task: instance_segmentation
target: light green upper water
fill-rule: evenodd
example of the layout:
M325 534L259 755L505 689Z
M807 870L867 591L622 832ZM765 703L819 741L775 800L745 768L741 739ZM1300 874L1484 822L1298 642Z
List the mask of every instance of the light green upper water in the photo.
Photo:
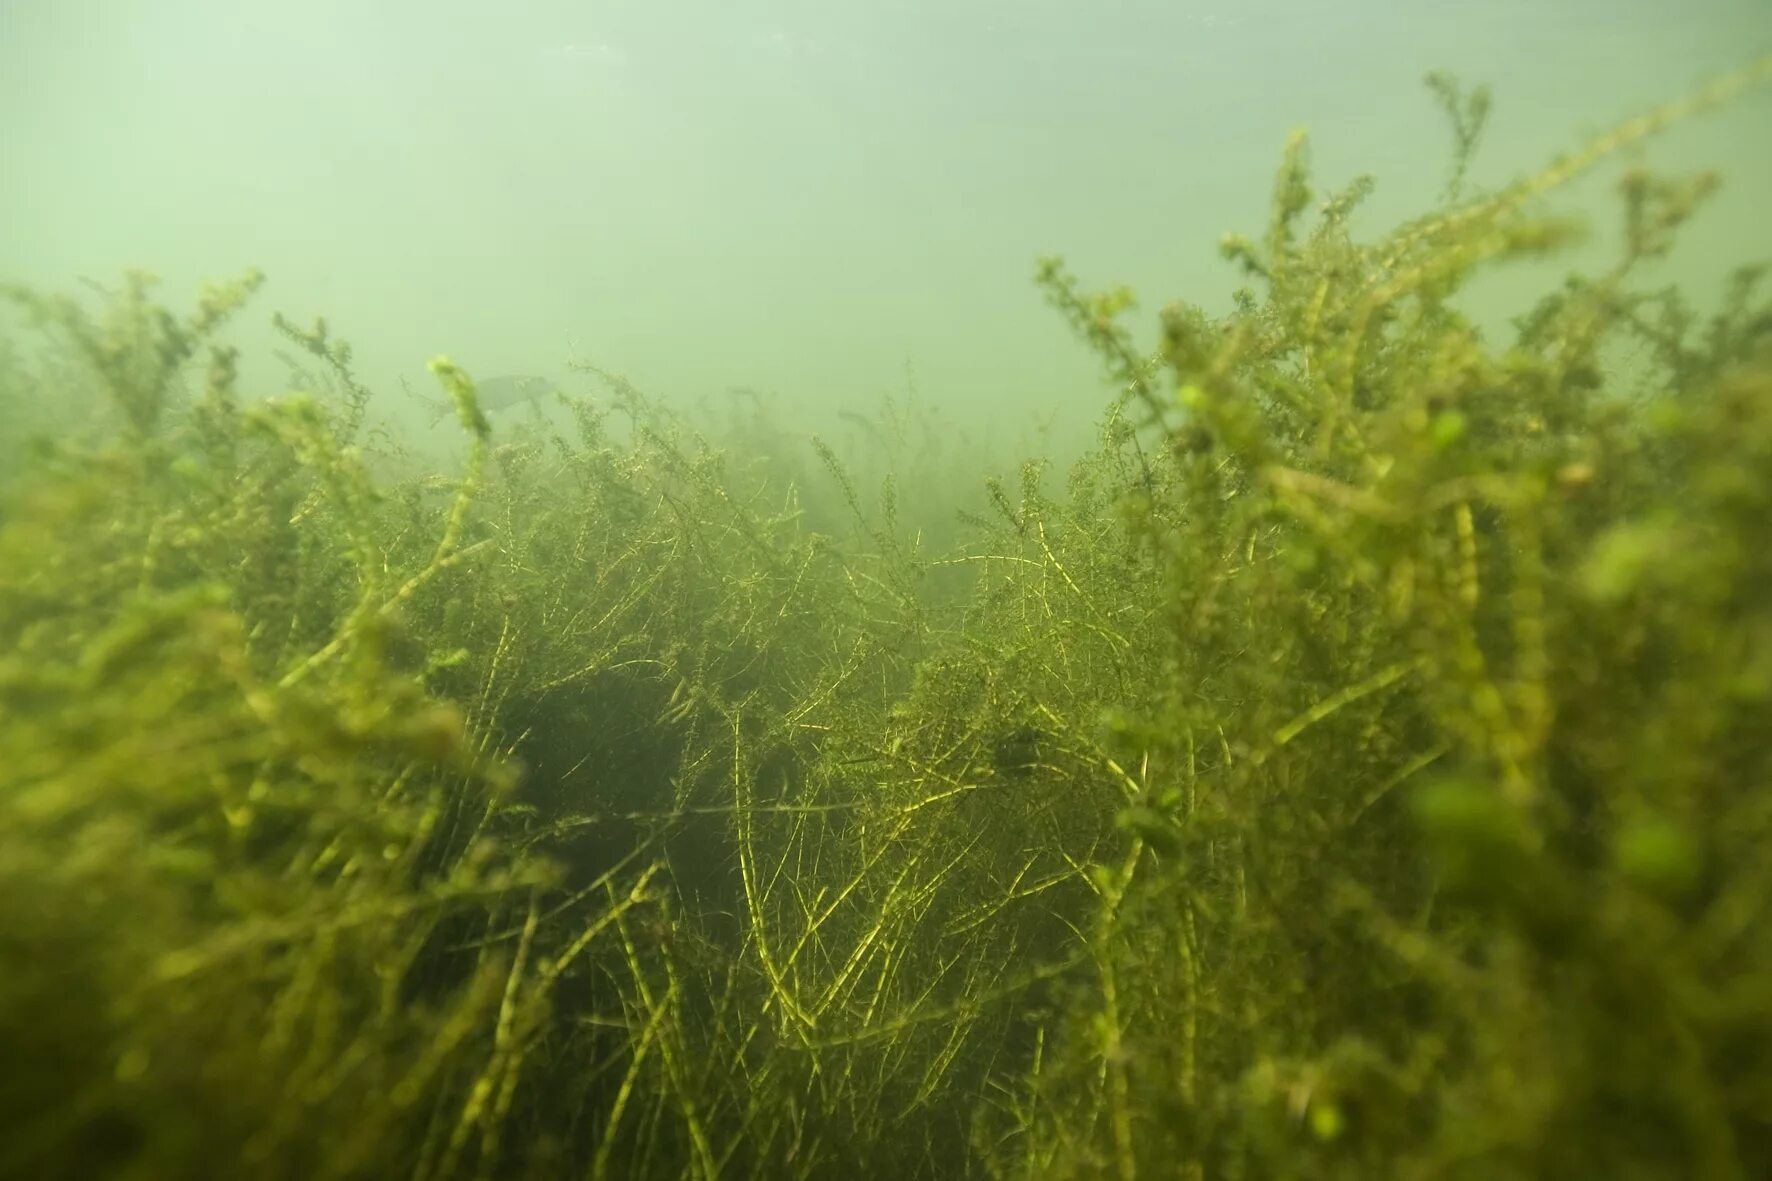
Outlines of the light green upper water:
M1381 181L1366 214L1377 227L1424 207L1444 180L1445 124L1420 85L1430 68L1495 87L1498 106L1472 180L1496 184L1772 45L1772 5L1762 0L1492 0L1488 3L1230 0L910 0L884 4L759 0L303 3L8 0L0 19L0 275L54 289L140 265L180 288L257 265L271 277L265 302L304 322L321 311L356 344L380 414L419 434L426 414L399 396L399 377L423 383L423 358L446 348L476 372L559 372L574 358L625 374L656 395L696 399L740 384L775 391L818 426L843 407L868 409L912 367L924 396L973 424L1048 417L1061 440L1093 419L1101 400L1092 362L1059 333L1029 278L1036 255L1061 252L1087 282L1130 282L1150 308L1228 288L1212 243L1263 206L1276 152L1293 126L1312 127L1315 174L1330 187L1367 171ZM1657 165L1726 167L1729 185L1685 234L1679 280L1698 293L1738 259L1772 254L1772 222L1756 214L1772 195L1772 96L1758 93L1652 149ZM1595 200L1597 249L1616 243L1614 206ZM1518 295L1479 286L1469 298L1512 311ZM260 359L247 388L284 378ZM1543 277L1517 271L1504 281L1535 292ZM1595 199L1611 185L1611 170L1583 190Z

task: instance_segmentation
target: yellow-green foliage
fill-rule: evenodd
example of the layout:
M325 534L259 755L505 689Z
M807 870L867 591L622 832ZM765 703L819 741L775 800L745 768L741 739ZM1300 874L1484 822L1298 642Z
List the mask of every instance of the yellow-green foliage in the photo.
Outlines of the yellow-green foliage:
M1741 1049L1772 1030L1763 923L1766 915L1768 625L1764 532L1772 398L1767 312L1745 271L1701 344L1675 326L1653 332L1671 363L1660 374L1624 374L1632 390L1660 381L1641 403L1609 390L1603 348L1646 329L1628 280L1712 185L1626 175L1626 247L1602 277L1573 281L1526 316L1513 346L1491 347L1446 300L1476 262L1540 250L1564 236L1559 222L1526 213L1527 201L1668 121L1668 111L1630 124L1547 172L1404 226L1369 246L1349 240L1343 218L1363 185L1329 199L1308 236L1296 222L1310 199L1302 139L1288 146L1265 245L1226 240L1260 286L1223 322L1181 305L1165 311L1163 361L1177 395L1131 371L1122 334L1056 267L1047 285L1162 420L1177 500L1144 510L1168 558L1173 680L1129 735L1152 757L1159 807L1127 817L1154 856L1129 855L1102 916L1098 1003L1073 1032L1072 1068L1103 1071L1105 1088L1054 1087L1043 1139L1052 1175L1182 1171L1197 1176L1756 1176L1768 1162L1767 1059Z
M1555 249L1575 228L1542 207L1558 185L1772 70L1764 61L1498 192L1472 193L1467 170L1488 99L1431 79L1455 126L1446 206L1368 242L1348 230L1364 180L1316 205L1302 137L1287 146L1263 235L1223 242L1250 280L1229 317L1171 306L1155 356L1132 346L1129 292L1089 295L1053 260L1040 281L1120 389L1093 449L1062 481L1040 461L980 487L950 526L903 502L903 449L788 448L766 422L714 423L706 436L610 373L568 406L577 430L496 437L461 369L433 362L471 446L463 471L389 486L370 477L365 389L327 326L276 326L318 366L317 397L241 405L231 355L210 340L256 279L211 291L181 320L135 278L100 309L9 291L48 330L49 350L6 355L0 406L65 379L108 398L119 429L110 443L63 440L5 457L0 553L0 1176L388 1178L1757 1177L1772 1169L1772 802L1772 545L1772 316L1745 268L1703 326L1678 294L1632 286L1716 181L1626 174L1624 246L1615 264L1522 309L1512 341L1488 340L1452 299L1476 268Z
M16 1176L378 1176L392 1150L417 1158L433 1125L467 1102L465 1073L482 1058L505 974L499 955L480 956L450 988L419 996L414 981L432 935L455 913L530 890L547 876L481 838L435 856L446 801L495 798L508 775L467 747L458 712L387 661L383 623L337 583L363 551L348 525L370 493L312 404L236 411L222 375L178 436L157 436L165 372L130 364L107 374L135 432L124 445L96 454L63 453L12 495L0 533L0 750L0 874L6 970L0 977L0 1041L7 1047L0 1171ZM142 313L139 286L117 310L121 323L171 323ZM194 344L209 328L200 319L174 332ZM85 322L58 316L85 349Z

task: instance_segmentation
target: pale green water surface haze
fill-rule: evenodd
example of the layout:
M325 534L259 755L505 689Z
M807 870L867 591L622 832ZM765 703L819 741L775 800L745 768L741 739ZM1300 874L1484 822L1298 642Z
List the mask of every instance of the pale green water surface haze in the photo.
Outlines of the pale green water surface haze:
M1228 285L1214 243L1224 231L1256 232L1280 145L1294 126L1312 130L1314 167L1328 185L1371 172L1380 182L1367 214L1376 227L1418 208L1444 183L1446 126L1420 81L1433 68L1494 88L1497 108L1472 180L1500 184L1617 120L1688 89L1772 43L1772 5L1760 0L1643 0L1035 2L758 3L753 0L563 3L238 3L10 0L0 10L0 261L7 277L50 287L145 266L176 289L258 265L271 279L262 301L304 322L318 312L359 347L365 376L378 391L422 378L422 358L446 349L476 372L559 372L571 358L595 363L669 397L701 397L744 384L818 412L902 389L908 362L924 394L961 420L1083 429L1103 397L1092 361L1066 339L1029 279L1036 256L1058 252L1090 283L1130 283L1151 311L1173 297L1213 298ZM1701 288L1736 259L1768 253L1772 103L1761 93L1649 149L1658 163L1726 167L1728 186L1689 231L1681 262ZM1615 240L1610 203L1597 203L1596 239ZM422 426L390 392L375 411Z

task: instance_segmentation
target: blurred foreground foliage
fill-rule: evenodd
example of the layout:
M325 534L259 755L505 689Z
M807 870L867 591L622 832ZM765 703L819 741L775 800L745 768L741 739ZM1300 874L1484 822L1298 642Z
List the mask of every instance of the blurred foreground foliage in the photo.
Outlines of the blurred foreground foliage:
M1228 317L1170 306L1155 355L1134 345L1127 292L1086 293L1055 259L1039 278L1118 386L1095 448L1060 481L1039 462L983 485L979 509L929 528L899 498L903 471L864 478L825 442L798 456L708 438L613 374L567 405L570 433L538 423L500 442L459 368L432 363L471 445L461 472L389 484L371 477L350 350L325 329L277 325L314 363L318 396L243 405L219 330L257 280L210 289L181 320L136 276L98 309L9 289L55 347L1 356L0 413L45 423L56 391L85 391L115 429L0 453L0 1176L105 1178L1370 1178L1755 1177L1772 1164L1772 313L1748 267L1702 319L1680 294L1637 282L1716 182L1626 173L1624 249L1602 274L1569 278L1491 344L1451 298L1476 269L1553 250L1574 232L1543 199L1603 159L1772 71L1764 61L1500 191L1461 197L1488 100L1436 75L1457 139L1448 205L1366 243L1348 230L1366 180L1313 204L1303 138L1288 145L1264 235L1223 242L1250 279Z

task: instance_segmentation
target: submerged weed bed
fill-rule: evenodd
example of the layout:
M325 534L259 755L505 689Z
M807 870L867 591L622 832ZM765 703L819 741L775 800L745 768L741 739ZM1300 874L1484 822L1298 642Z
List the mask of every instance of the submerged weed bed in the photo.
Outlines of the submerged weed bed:
M1155 356L1133 346L1126 293L1089 294L1054 260L1039 279L1115 383L1097 444L1057 488L1039 463L997 482L935 549L887 481L869 488L824 444L799 458L706 437L617 378L571 407L576 432L496 441L466 373L433 363L472 447L463 471L391 484L368 474L364 389L326 328L279 324L321 374L316 398L246 405L215 330L249 298L255 279L211 290L181 319L136 279L100 309L12 290L60 349L6 367L5 414L91 398L115 423L109 440L6 450L0 549L0 1174L92 1178L1369 1178L1762 1177L1772 1165L1772 308L1745 266L1710 318L1635 282L1715 182L1626 173L1624 249L1603 273L1572 279L1520 314L1510 343L1485 340L1451 300L1477 269L1555 250L1573 231L1544 205L1559 185L1772 71L1764 61L1502 190L1454 201L1367 243L1347 228L1366 181L1313 203L1302 138L1287 147L1264 234L1224 242L1249 279L1229 317L1170 306ZM1440 79L1464 166L1487 104Z

